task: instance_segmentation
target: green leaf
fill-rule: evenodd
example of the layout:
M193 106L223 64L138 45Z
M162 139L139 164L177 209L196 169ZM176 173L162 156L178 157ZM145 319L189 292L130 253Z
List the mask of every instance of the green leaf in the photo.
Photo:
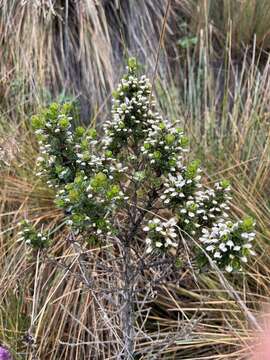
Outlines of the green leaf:
M252 217L247 217L243 219L242 227L243 231L247 231L245 232L252 231L254 228L254 221Z
M132 57L128 59L128 65L129 69L134 70L138 69L137 68L137 62L136 58Z
M229 187L230 186L230 182L227 180L225 179L221 181L220 184L223 189L225 189Z
M33 116L32 116L31 120L32 126L35 130L44 128L45 126L45 119L40 115L41 116L35 115Z
M111 200L117 196L119 195L120 189L118 185L112 185L110 189L109 190L108 192L107 190L107 197Z
M85 129L82 127L80 126L75 129L75 134L79 137L83 136L85 132Z
M192 179L196 176L198 168L200 164L200 161L199 160L195 160L191 162L187 167L186 174L186 178L191 179Z
M97 133L96 129L92 128L91 128L87 130L87 135L91 137L92 139L96 139L97 135Z
M180 139L179 144L180 142L180 146L184 148L188 146L189 142L189 141L188 137L184 136L183 135Z
M66 118L62 118L59 120L59 124L60 128L65 129L67 129L69 127L70 123L68 119Z
M175 136L172 134L168 134L165 136L165 140L168 145L169 145L173 144L175 140Z
M97 190L97 189L105 187L105 186L107 183L107 177L104 173L100 172L98 173L97 173L91 181L90 183L93 188L93 189Z

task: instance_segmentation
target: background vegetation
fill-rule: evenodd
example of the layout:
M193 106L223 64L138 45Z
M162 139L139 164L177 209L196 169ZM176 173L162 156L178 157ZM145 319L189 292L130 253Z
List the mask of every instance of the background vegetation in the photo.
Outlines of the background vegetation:
M127 56L134 55L140 60L142 68L154 82L160 109L171 120L180 120L191 141L191 149L204 165L206 184L225 177L232 182L234 197L233 216L252 215L257 221L257 257L243 274L228 275L220 282L220 274L200 272L195 267L184 270L177 286L171 285L159 287L157 297L151 305L148 321L149 331L161 344L157 358L180 359L244 359L252 349L255 327L247 320L254 314L261 324L261 312L268 303L270 292L269 288L270 220L269 203L270 128L269 35L270 5L268 0L144 0L108 1L80 0L35 1L1 0L0 5L0 197L1 201L0 266L0 342L11 349L15 359L33 359L36 355L43 359L113 359L114 346L110 341L110 334L103 331L102 319L95 298L79 289L77 280L52 265L30 257L23 245L17 242L18 222L25 215L37 223L45 220L49 228L63 216L53 203L53 193L33 174L37 153L37 145L31 132L29 118L41 106L56 100L60 102L70 99L79 104L78 122L102 124L110 116L111 92L123 71ZM72 263L74 255L66 242L67 228L54 241L50 254ZM137 345L139 358L145 359L152 345L143 337ZM27 332L36 339L36 348L23 339ZM111 281L96 270L96 282ZM235 301L236 293L245 306ZM88 248L98 257L100 251ZM69 343L81 343L75 347Z

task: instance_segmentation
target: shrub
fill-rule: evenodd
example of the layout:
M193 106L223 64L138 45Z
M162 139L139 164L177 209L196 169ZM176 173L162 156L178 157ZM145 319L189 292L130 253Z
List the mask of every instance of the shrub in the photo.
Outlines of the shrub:
M78 244L91 243L114 245L122 270L123 288L119 289L119 294L122 304L121 312L123 345L123 353L127 359L134 353L134 307L137 282L144 270L157 267L161 275L152 282L162 281L169 272L177 277L177 268L183 252L183 239L196 248L199 242L199 249L194 252L199 264L204 265L213 262L222 270L229 272L241 270L250 255L255 254L252 250L252 242L254 238L254 221L249 218L234 223L228 220L230 184L226 181L217 182L212 189L204 187L201 180L199 162L188 160L188 141L181 128L162 118L156 110L150 82L145 76L138 76L136 59L130 59L127 71L113 96L112 120L105 122L104 133L100 134L94 129L74 128L70 114L71 108L69 104L53 104L31 120L40 145L40 156L38 160L38 174L45 177L49 186L56 190L55 203L65 212L66 222ZM49 235L39 231L35 236L34 229L24 222L23 237L28 245L43 250L49 245Z

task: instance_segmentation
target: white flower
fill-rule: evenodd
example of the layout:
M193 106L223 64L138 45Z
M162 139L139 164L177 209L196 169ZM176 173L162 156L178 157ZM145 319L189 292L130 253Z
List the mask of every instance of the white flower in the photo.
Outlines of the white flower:
M149 246L146 250L147 255L148 254L151 253L153 249L151 249L153 248Z
M248 239L249 238L249 234L247 233L242 233L241 236L243 239Z
M225 270L229 273L231 273L233 271L233 267L231 265L227 265L225 268Z
M231 249L234 245L234 244L232 240L230 240L226 242L227 246L229 246Z
M226 252L227 250L227 248L225 244L223 243L222 242L219 246L219 248L222 252Z
M202 231L202 233L208 236L209 234L209 230L205 228L203 228Z

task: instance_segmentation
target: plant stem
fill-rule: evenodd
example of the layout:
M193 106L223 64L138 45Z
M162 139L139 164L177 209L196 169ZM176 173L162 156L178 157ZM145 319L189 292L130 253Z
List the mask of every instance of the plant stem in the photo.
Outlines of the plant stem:
M129 244L130 243L126 243L123 248L124 262L124 279L123 302L122 323L123 329L123 337L124 347L123 351L124 359L130 360L133 359L134 341L134 316L133 301L134 279L132 275L131 256L131 250Z
M148 200L146 204L145 209L141 210L137 214L137 198L135 195L132 211L129 212L130 216L129 232L124 236L122 237L123 251L123 279L124 283L123 298L122 325L124 347L121 356L123 355L124 360L133 360L135 331L134 326L134 289L137 279L137 273L135 268L132 264L131 247L132 242L138 231L147 211L151 210L152 208L158 193L156 189L152 189L148 195ZM134 192L136 195L136 188Z

